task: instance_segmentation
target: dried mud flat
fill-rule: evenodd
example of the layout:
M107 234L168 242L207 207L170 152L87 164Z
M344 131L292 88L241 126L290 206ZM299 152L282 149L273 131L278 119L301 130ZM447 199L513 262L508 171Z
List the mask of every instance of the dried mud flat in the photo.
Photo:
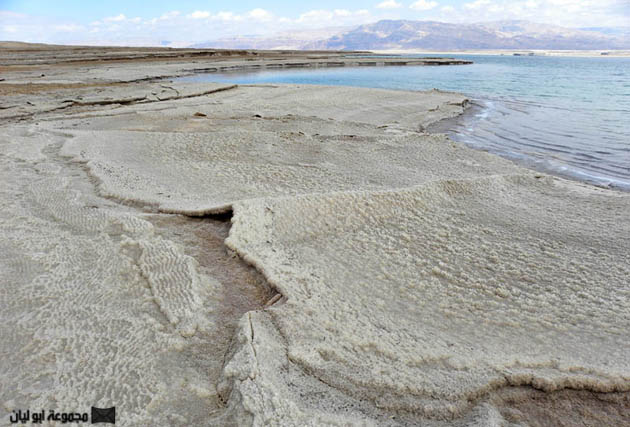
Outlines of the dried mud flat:
M119 425L532 425L627 425L630 421L630 263L630 196L528 171L498 157L457 145L443 135L425 133L430 124L462 113L468 101L461 95L437 91L415 92L285 85L247 86L173 83L167 79L199 69L260 65L357 61L331 52L182 51L166 49L102 49L12 45L1 49L0 197L1 349L0 402L3 420L16 409L43 408L74 412L116 405Z

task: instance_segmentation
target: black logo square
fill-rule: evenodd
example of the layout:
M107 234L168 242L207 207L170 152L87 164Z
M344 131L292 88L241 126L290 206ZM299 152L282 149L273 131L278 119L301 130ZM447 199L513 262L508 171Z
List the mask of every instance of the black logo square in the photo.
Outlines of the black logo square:
M115 407L107 408L101 408L91 407L91 424L100 423L106 423L115 424Z

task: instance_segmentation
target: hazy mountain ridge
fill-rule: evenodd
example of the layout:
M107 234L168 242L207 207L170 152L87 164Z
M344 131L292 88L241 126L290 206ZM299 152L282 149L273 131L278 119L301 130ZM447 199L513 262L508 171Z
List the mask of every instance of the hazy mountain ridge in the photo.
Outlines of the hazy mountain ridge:
M597 27L580 29L568 28L519 20L503 21L469 24L455 24L431 21L383 20L375 23L362 25L349 29L329 29L285 32L267 36L253 36L233 37L195 45L193 47L279 49L283 48L306 49L364 50L413 49L454 50L463 49L552 49L565 50L630 49L630 27L615 28Z
M350 31L356 27L332 27L313 30L302 30L286 31L269 35L247 35L228 37L213 41L195 44L189 47L196 48L201 48L216 47L234 49L303 49L312 44L321 44L332 37Z

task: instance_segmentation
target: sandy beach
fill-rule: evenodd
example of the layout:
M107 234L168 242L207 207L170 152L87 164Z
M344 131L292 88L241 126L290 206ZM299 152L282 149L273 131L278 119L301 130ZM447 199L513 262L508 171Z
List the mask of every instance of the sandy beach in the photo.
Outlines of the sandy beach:
M0 415L5 421L13 411L27 408L77 412L116 406L117 424L124 426L306 425L463 426L627 425L630 414L630 215L630 195L528 170L502 158L452 142L446 135L426 132L437 123L465 113L470 100L461 94L436 90L421 92L301 85L247 85L173 82L174 78L197 72L303 67L423 65L466 66L466 61L348 57L346 53L57 47L6 43L0 50L0 201L0 305Z

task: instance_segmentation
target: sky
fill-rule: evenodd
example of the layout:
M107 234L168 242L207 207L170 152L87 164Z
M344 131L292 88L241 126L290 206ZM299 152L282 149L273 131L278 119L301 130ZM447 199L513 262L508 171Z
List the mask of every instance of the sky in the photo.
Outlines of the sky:
M119 0L0 0L0 40L71 44L81 43L86 44L168 45L176 47L237 35L269 34L286 31L351 26L388 19L430 20L463 23L516 19L573 27L630 26L630 0L393 0L355 1L305 0L301 2L272 0L252 0L248 1L158 0L147 1Z

